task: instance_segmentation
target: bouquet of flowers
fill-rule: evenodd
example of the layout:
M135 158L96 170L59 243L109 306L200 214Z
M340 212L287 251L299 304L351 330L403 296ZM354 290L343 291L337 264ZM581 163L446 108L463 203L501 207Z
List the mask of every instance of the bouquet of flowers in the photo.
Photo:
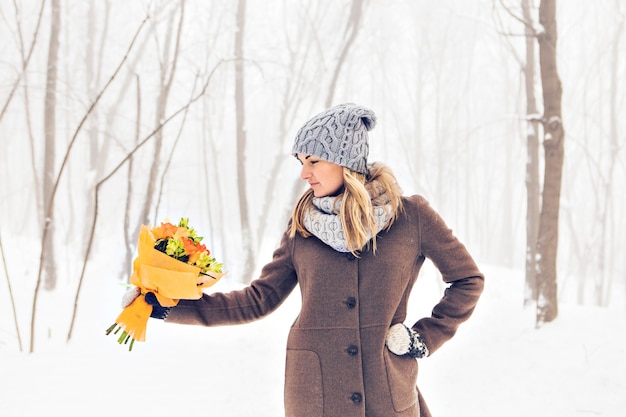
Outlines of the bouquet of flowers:
M130 283L140 289L140 295L134 299L132 303L125 307L114 323L106 330L106 334L122 332L118 339L118 343L127 344L130 340L129 351L131 350L135 341L145 341L147 322L152 312L152 306L146 302L145 295L149 292L154 293L159 303L165 307L174 307L180 299L198 299L202 297L202 290L213 285L224 275L221 263L217 263L205 245L201 243L203 238L196 235L196 231L188 225L188 218L182 218L177 226L163 221L160 226L151 228L142 224L138 245L138 255L134 262Z

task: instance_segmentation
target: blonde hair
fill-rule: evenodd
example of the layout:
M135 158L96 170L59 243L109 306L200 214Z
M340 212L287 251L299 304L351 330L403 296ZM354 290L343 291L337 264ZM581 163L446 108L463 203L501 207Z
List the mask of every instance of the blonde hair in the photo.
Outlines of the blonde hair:
M341 220L345 238L351 253L357 257L359 252L371 239L374 253L376 249L376 224L373 201L384 206L387 201L376 201L380 199L389 200L390 208L387 213L388 218L387 229L392 225L402 210L402 192L391 169L382 163L373 163L369 168L369 175L364 175L344 167L343 169L344 189L338 197L342 197L338 214ZM312 207L313 190L309 189L301 197L293 210L290 232L290 236L294 237L298 232L304 239L312 235L304 226L304 219L306 211Z

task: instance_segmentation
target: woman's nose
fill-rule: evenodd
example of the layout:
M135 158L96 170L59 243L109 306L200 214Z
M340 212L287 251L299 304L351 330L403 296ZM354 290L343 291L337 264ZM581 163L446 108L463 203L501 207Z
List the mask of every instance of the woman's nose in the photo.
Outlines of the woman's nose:
M306 166L303 166L301 171L301 175L300 176L302 180L306 180L308 179L310 175L310 171L308 170Z

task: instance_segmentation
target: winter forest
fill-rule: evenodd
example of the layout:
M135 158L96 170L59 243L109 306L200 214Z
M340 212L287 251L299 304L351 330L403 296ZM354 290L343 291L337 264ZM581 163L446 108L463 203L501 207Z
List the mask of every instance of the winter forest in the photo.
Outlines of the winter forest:
M285 229L294 204L307 185L299 178L300 164L289 154L296 131L307 119L327 107L344 102L358 103L375 110L379 122L370 135L370 160L388 163L397 175L405 195L420 194L426 197L469 249L499 292L523 318L525 335L532 340L561 320L560 306L582 308L581 318L602 313L623 318L626 307L626 135L626 2L619 0L447 0L438 2L365 0L138 0L134 1L6 0L0 7L0 351L21 358L73 348L123 350L102 335L119 311L119 301L132 268L140 226L187 217L228 272L215 291L242 286L254 279L271 255ZM153 323L155 347L173 333L195 330L173 330ZM623 376L608 380L613 390L626 390ZM277 343L277 366L281 366L283 346ZM517 277L514 285L502 284L508 275ZM622 336L617 351L626 353ZM32 369L25 358L16 362ZM274 393L280 401L280 382Z

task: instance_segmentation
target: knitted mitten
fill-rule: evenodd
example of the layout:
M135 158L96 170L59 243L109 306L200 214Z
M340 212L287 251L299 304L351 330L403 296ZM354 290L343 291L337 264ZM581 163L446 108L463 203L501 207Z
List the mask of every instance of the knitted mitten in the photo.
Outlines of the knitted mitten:
M406 326L402 323L397 323L389 328L386 338L386 344L388 349L393 353L397 355L403 355L407 354L414 358L420 358L427 357L429 353L428 349L421 335Z
M121 304L122 308L125 308L129 306L141 293L141 292L140 288L133 286L124 293Z

